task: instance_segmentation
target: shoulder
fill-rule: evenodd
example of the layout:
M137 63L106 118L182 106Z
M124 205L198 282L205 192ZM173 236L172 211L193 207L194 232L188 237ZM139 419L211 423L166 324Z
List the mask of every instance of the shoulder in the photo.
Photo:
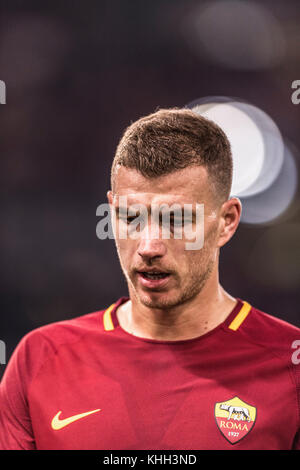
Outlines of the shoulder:
M119 305L125 300L123 296L112 304L99 310L66 320L50 323L34 329L22 337L15 349L9 362L12 362L26 366L32 365L34 369L38 368L41 363L53 355L57 353L62 346L70 347L79 341L84 340L88 343L94 338L96 342L101 341L102 334L105 334L105 327L104 320L106 316L105 313L110 313L111 310Z
M240 335L252 342L271 351L280 358L290 357L295 347L296 342L300 340L300 330L297 326L293 325L258 308L251 306L251 309L247 317L240 327L239 330Z
M79 340L83 336L91 331L94 331L100 324L101 315L105 310L100 310L66 320L50 323L34 329L28 333L22 338L21 342L34 346L37 343L45 342L50 345L51 344L54 349L62 344Z
M89 344L94 340L98 345L105 332L103 324L103 317L108 308L99 310L69 319L51 323L34 329L23 336L15 348L11 356L5 369L1 383L0 391L14 389L17 383L20 389L25 390L38 374L47 361L51 361L56 355L64 354L67 351L71 352L79 347L83 348L89 348Z
M7 365L5 372L7 374L12 368L22 371L23 375L27 370L27 374L33 377L37 372L45 361L57 354L61 347L64 346L72 348L73 345L88 336L99 334L103 330L102 323L102 319L105 309L103 309L66 320L55 322L38 327L25 334L18 343Z

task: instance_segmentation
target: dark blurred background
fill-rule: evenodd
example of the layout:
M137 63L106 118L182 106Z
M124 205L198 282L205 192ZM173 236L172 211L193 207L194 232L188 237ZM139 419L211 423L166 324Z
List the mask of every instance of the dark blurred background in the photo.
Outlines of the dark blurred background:
M125 127L132 121L161 107L181 107L198 98L211 95L235 96L258 106L270 115L295 150L296 163L299 167L300 134L299 129L300 107L291 102L291 83L300 77L300 7L299 0L247 2L205 2L198 0L156 0L18 1L0 1L0 79L6 82L6 105L0 105L1 194L1 298L0 339L6 342L7 360L23 335L37 327L105 308L128 291L120 268L113 240L100 241L96 236L96 207L106 201L106 193L110 186L110 168L116 146ZM222 250L220 269L222 285L233 295L244 299L264 311L299 326L300 230L299 191L286 213L271 223L257 226L242 224L230 244ZM208 4L217 7L212 24L207 23L203 14ZM6 365L0 365L1 375Z

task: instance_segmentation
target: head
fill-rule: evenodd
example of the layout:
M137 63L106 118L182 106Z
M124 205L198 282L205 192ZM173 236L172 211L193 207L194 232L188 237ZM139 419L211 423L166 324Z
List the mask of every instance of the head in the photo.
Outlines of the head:
M123 271L127 280L130 294L143 304L153 308L170 308L192 300L198 296L204 288L218 282L218 268L219 250L233 235L239 223L241 208L240 200L233 198L229 198L232 180L232 159L230 145L225 134L217 125L187 109L162 109L139 120L128 127L118 145L111 171L111 184L112 190L108 192L108 201L116 211L116 227L115 236L117 249ZM160 226L160 237L153 237L151 230L151 208L155 204L179 205L182 209L186 203L194 209L191 223L195 232L199 221L195 216L196 204L203 204L204 210L203 228L204 242L202 249L186 250L186 238L176 239L172 231L172 222L175 223L175 215L171 220L171 237L166 239L162 235L163 231ZM123 239L118 236L120 225L131 221L132 217L125 220L119 216L119 196L127 197L127 206L136 205L145 205L148 210L148 225L141 226L137 237L133 239L129 237ZM168 274L162 281L150 283L143 273L151 271Z

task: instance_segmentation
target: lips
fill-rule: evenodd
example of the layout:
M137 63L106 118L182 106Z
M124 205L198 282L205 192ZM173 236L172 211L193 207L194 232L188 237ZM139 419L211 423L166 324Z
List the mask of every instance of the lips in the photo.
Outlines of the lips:
M144 287L153 288L160 287L164 285L168 282L170 275L170 273L161 271L156 269L154 269L148 270L150 269L143 271L138 271L138 276L141 283Z
M140 272L143 276L149 279L161 279L169 275L167 274L169 273L155 272Z
M146 269L142 269L138 270L138 273L145 275L145 277L153 278L156 277L164 277L169 274L171 274L167 271L164 271L158 268L144 268Z

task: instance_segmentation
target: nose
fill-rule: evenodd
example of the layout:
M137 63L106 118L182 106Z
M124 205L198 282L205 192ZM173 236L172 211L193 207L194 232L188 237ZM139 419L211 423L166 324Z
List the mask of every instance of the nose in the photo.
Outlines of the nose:
M147 260L158 257L162 257L167 253L167 249L161 238L155 238L151 235L150 230L145 230L140 240L138 250L138 254L145 260Z

